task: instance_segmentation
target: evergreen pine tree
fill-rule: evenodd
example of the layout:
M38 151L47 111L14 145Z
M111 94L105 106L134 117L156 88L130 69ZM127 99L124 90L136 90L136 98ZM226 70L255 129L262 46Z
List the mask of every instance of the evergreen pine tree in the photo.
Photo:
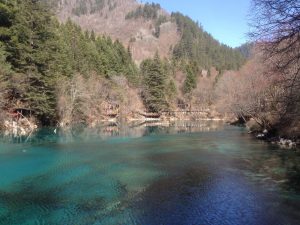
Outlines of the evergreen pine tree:
M52 28L52 15L40 1L28 0L22 1L18 0L14 10L15 14L11 27L9 28L10 38L6 43L8 54L7 60L11 63L13 69L16 73L23 74L24 80L27 80L24 95L22 99L26 106L30 108L36 116L45 122L52 120L55 115L55 103L56 103L54 90L55 84L55 77L52 73L51 62L53 62L53 57L57 47L55 42L56 36Z
M157 53L154 58L155 59L148 59L142 62L141 67L141 69L144 81L144 98L145 104L149 111L152 112L159 112L167 108L168 106L165 95L166 93L166 76L164 73L163 65Z
M186 66L186 78L184 84L183 90L185 94L191 93L192 90L196 88L197 84L196 73L196 68L193 67L195 66L190 64Z

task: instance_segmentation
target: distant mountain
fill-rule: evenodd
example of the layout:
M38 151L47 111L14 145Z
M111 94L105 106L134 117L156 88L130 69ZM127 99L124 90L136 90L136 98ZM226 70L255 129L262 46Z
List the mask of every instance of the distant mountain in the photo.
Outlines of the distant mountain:
M238 50L245 58L249 58L252 54L252 51L254 47L254 44L252 43L245 43L235 49Z
M130 47L133 57L137 63L140 63L142 60L153 56L157 50L162 57L166 57L170 56L170 49L179 41L180 36L177 32L177 28L175 23L171 22L171 17L163 9L150 6L149 9L155 11L155 16L148 17L141 14L146 15L147 11L140 10L140 15L138 9L144 9L143 5L139 4L134 0L92 0L88 1L84 0L49 0L57 6L56 12L60 21L64 22L69 18L84 29L93 30L96 34L107 35L111 36L114 39L118 39L126 46ZM165 18L159 25L159 36L157 31L158 23L161 18ZM132 18L129 14L133 14L136 13Z
M142 4L135 0L46 0L53 6L60 21L64 22L70 19L84 29L93 30L96 34L107 35L119 40L127 47L130 48L133 58L138 64L147 58L153 57L157 51L161 57L169 58L174 57L197 61L201 67L206 68L213 66L222 69L235 69L239 67L243 61L242 55L236 50L221 44L205 31L196 23L189 18L179 13L172 13L171 15L161 8L159 4L150 3Z

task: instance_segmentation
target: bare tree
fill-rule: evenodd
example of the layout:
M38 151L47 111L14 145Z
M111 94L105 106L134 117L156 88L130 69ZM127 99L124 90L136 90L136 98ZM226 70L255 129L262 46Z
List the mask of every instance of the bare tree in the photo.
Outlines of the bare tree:
M284 61L277 65L279 69L284 70L292 65L299 63L300 55L299 45L300 37L300 0L253 0L252 8L253 7L252 25L253 29L250 35L256 42L262 44L263 49L268 56L280 56L280 59Z
M286 47L291 48L295 43L297 38L299 38L300 24L300 4L299 0L252 0L253 15L252 16L252 24L253 30L251 34L250 34L256 41L270 43L274 47L279 47L283 43L289 41L291 45Z
M219 81L216 88L216 92L219 110L225 113L234 113L237 117L242 118L246 121L246 118L252 118L263 128L272 128L272 125L277 119L278 104L276 104L280 90L274 86L274 76L265 76L268 69L261 61L261 55L256 52L255 57L250 60L242 67L240 71L229 71L224 74Z
M252 0L253 6L252 24L253 30L250 35L260 48L263 50L265 58L265 64L269 66L269 72L265 75L272 76L276 76L277 83L275 84L276 88L283 90L281 93L281 97L277 99L280 106L280 122L287 124L294 120L299 120L300 116L300 0Z
M102 121L107 120L112 116L116 116L120 119L126 119L134 116L134 112L137 111L142 110L143 105L138 92L136 89L130 87L127 80L124 76L112 76L111 80L104 79L104 78L95 74L90 74L88 77L78 74L71 78L67 78L64 80L60 80L57 91L58 99L58 110L61 124L71 124L84 123L92 126Z

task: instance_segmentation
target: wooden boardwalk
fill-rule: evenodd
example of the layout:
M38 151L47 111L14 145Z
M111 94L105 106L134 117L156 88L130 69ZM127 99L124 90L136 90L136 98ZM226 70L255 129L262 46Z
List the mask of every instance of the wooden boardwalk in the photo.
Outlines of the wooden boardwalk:
M137 111L136 113L143 117L147 119L158 119L162 116L171 116L190 115L202 115L204 116L208 114L209 112L209 110L166 110L159 113L147 112L143 112ZM107 112L106 110L105 116L112 118L115 118L119 116L119 111L113 110L108 110Z
M185 115L192 115L190 114L197 115L205 115L209 114L209 110L165 110L167 111L163 111L160 113L152 113L148 112L138 113L141 115L145 117L146 118L160 118L162 116L168 116Z
M185 115L205 115L209 114L209 111L207 110L178 110L174 111L170 110L171 111L163 111L162 114L168 116Z

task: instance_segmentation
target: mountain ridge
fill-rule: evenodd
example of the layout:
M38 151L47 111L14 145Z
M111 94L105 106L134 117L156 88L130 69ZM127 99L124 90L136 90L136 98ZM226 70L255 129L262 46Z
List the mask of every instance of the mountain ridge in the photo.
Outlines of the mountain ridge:
M161 26L160 33L160 37L158 38L153 35L155 25L155 21L151 19L147 20L143 18L131 19L125 19L127 14L137 9L141 4L134 0L118 0L120 1L111 0L107 1L103 0L93 0L86 3L88 10L84 10L83 14L76 14L76 7L80 6L81 0L58 0L56 13L61 23L63 23L70 19L81 27L86 30L93 31L98 35L108 35L114 40L118 39L127 47L129 47L135 60L138 64L143 60L152 57L157 50L162 57L171 57L170 47L178 42L180 38L175 23L167 22ZM91 6L93 2L99 4L103 1L103 5L97 11L91 12ZM166 12L163 11L159 12L169 17Z
M138 65L145 59L153 57L157 51L162 58L173 58L175 50L181 47L184 52L187 49L192 52L196 44L197 53L191 53L196 60L203 60L201 67L208 69L212 66L219 67L225 67L221 69L236 69L241 65L228 66L228 62L221 62L222 66L216 66L216 61L228 61L228 58L236 57L238 51L220 43L195 22L190 18L179 13L169 13L158 4L150 3L141 3L135 0L92 0L88 1L82 0L44 0L56 4L56 14L61 22L64 23L69 19L76 23L85 30L93 31L98 35L105 35L109 36L114 40L120 40L124 46L130 49L134 60ZM227 51L229 56L224 59L220 59L216 54L222 54ZM186 30L192 30L192 37L188 37L184 40L187 35L185 34ZM243 61L241 56L237 56L238 61ZM217 46L211 52L213 45ZM183 21L184 25L178 24ZM196 43L201 41L206 43ZM200 34L193 35L198 32Z

